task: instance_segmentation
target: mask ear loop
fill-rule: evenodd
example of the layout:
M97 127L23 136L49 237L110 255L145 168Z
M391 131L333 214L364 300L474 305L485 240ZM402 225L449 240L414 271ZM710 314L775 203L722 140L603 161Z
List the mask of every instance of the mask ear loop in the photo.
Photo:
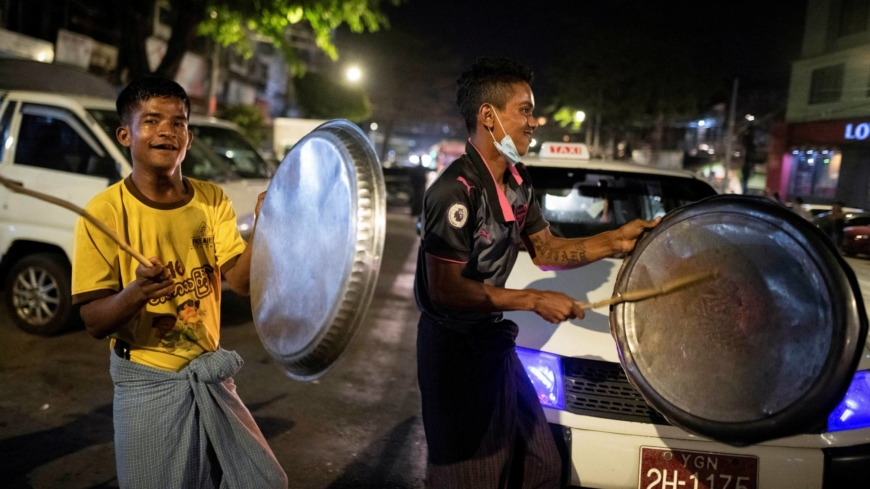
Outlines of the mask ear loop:
M491 105L494 114L498 123L502 129L503 133L507 136L507 134L504 128L502 122L501 124L500 119L494 106ZM493 133L493 138L495 141L494 134L494 127L492 132L491 130L491 133Z
M506 135L506 133L498 115L497 114L495 107L491 103L489 104L492 110L492 112L495 116L498 123L501 127L504 134ZM494 137L494 126L492 129L488 128L489 130L494 143L499 144L498 140Z

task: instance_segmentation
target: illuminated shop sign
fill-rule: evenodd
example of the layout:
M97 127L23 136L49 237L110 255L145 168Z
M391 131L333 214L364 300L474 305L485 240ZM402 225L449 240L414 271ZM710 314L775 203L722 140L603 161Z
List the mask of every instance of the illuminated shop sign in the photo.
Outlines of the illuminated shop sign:
M845 128L845 139L850 140L866 140L870 135L870 123L865 122L855 125L851 123L847 124Z

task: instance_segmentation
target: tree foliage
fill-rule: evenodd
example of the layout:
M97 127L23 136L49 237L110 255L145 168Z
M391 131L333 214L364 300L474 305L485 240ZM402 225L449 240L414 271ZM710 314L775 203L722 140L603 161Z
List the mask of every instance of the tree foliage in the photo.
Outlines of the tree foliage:
M315 36L317 46L335 60L339 55L332 39L332 30L346 24L352 32L373 32L389 25L382 8L384 4L398 4L403 0L169 0L173 14L172 33L167 45L166 54L155 72L173 78L184 54L194 43L197 35L209 37L225 47L232 46L243 54L250 55L253 51L252 40L267 40L275 45L285 56L292 69L298 74L301 67L297 50L287 33L287 27L303 22L310 26ZM128 35L137 38L129 55L132 60L130 70L132 78L141 77L149 72L145 50L145 33L131 24ZM150 9L137 4L131 18L153 10L155 0L144 2Z
M684 33L669 23L668 14L658 3L651 3L632 9L632 15L644 17L645 22L620 23L617 18L608 24L608 29L585 29L581 35L577 47L561 58L558 67L549 75L556 85L554 111L563 107L586 111L587 116L601 116L603 123L612 128L651 124L657 119L690 114L720 89L720 83L711 75L710 64L705 60L695 58L692 46Z
M262 113L257 107L248 105L230 105L223 108L219 113L219 117L230 121L238 125L245 137L257 146L265 139L265 132L263 128L264 122L264 118Z
M266 37L283 52L291 66L298 72L301 67L296 49L286 35L287 27L305 21L315 33L316 45L334 60L338 58L338 53L332 39L333 30L345 24L352 32L359 33L367 31L374 32L389 24L381 9L382 0L211 0L208 5L203 19L198 28L199 34L210 37L225 47L232 45L243 54L250 55L252 51L250 32ZM388 0L393 4L398 4L401 0Z
M575 54L570 62L562 64L555 77L559 107L568 107L598 114L604 119L615 125L649 121L660 115L670 116L690 113L696 109L700 100L707 95L703 78L695 69L695 64L686 53L675 46L650 40L639 42L629 38L619 38Z
M308 118L322 119L343 118L356 122L362 122L371 116L372 109L370 100L362 89L343 85L323 75L312 73L308 73L293 80L299 102Z
M413 127L436 126L441 129L444 125L465 127L455 107L456 79L461 70L459 65L460 57L453 54L445 46L433 45L427 38L399 27L368 36L363 40L349 44L342 44L343 39L338 39L342 52L355 59L365 60L364 67L372 83L364 83L373 105L373 120L378 123L378 131L384 136L381 145L381 158L385 161L395 132L413 131Z

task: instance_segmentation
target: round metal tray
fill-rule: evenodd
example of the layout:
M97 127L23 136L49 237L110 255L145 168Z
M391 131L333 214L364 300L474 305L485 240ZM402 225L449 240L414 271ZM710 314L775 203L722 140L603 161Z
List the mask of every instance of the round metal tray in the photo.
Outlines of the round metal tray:
M270 185L254 235L251 277L251 299L256 329L265 348L288 376L301 380L311 380L323 375L337 361L362 322L371 300L379 272L385 233L386 205L383 175L376 155L368 139L356 125L344 120L334 120L321 125L297 143L284 159Z
M666 296L612 307L609 320L627 376L648 402L673 424L692 432L738 446L816 430L846 393L863 349L867 331L867 318L855 275L817 227L767 199L721 195L682 208L667 215L660 225L642 238L619 272L615 294L647 288L690 274L718 268L718 278Z

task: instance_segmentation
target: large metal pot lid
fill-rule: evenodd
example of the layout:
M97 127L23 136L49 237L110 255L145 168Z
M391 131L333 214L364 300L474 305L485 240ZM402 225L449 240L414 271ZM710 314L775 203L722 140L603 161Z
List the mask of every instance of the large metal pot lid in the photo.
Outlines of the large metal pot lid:
M701 435L738 446L806 432L818 428L846 393L860 358L867 332L867 319L856 278L830 242L816 227L777 203L761 198L720 195L684 207L667 215L660 225L640 240L634 252L625 261L617 279L615 294L652 287L689 274L718 269L718 278L662 297L614 306L609 317L626 375L649 403L675 425Z
M251 276L251 297L255 327L264 347L288 376L301 380L311 380L323 374L337 361L361 323L372 298L379 271L385 232L385 193L382 170L369 140L355 125L345 120L334 120L323 124L299 141L285 157L269 187L254 236Z

